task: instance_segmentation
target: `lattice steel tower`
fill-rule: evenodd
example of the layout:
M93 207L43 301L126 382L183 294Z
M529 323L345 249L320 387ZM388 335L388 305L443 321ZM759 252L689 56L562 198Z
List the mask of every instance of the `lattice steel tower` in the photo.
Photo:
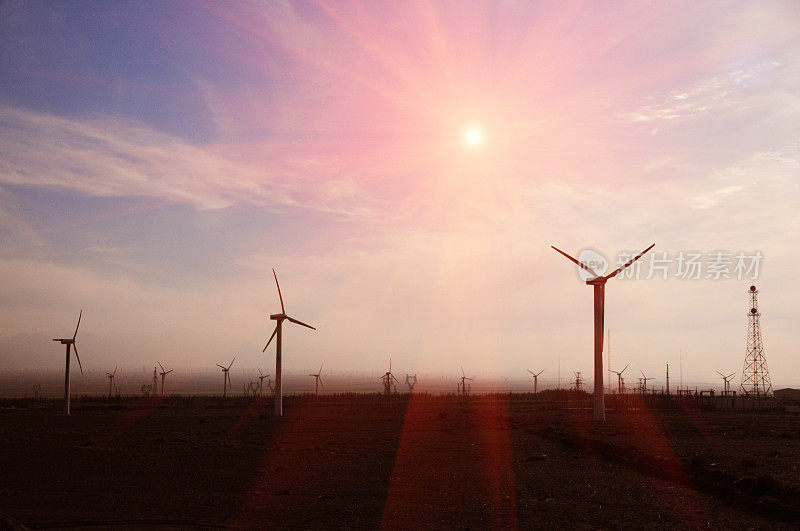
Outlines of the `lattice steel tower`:
M755 286L750 286L749 291L751 302L748 317L748 325L747 348L741 382L741 391L748 396L772 396L771 384L766 359L764 355L760 325L757 298L758 291Z

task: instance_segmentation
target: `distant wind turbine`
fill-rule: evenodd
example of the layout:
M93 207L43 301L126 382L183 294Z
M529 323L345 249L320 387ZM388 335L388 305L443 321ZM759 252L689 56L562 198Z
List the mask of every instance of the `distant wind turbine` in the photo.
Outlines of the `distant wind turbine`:
M106 372L107 377L109 378L109 399L112 395L112 389L113 383L118 367L115 367L113 373Z
M656 379L653 377L646 377L645 373L641 370L640 371L642 375L641 381L643 382L642 385L642 390L644 394L647 390L647 381L649 380Z
M323 364L321 364L319 371L315 374L310 374L310 376L315 377L315 395L318 395L319 386L322 382L321 375ZM324 388L324 383L323 386Z
M384 393L388 400L391 405L391 392L393 384L399 380L395 377L392 372L392 361L390 357L390 364L389 371L380 377L384 386Z
M600 421L605 420L603 380L603 361L602 357L603 349L604 317L604 291L606 282L628 267L652 248L654 243L638 255L608 275L604 276L599 275L588 266L552 245L551 247L556 251L592 275L592 279L586 280L586 284L593 286L594 290L594 419Z
M227 367L217 364L218 368L219 366L223 372L224 376L223 398L226 398L227 394L227 389L230 382L229 371L231 367L235 360L235 356Z
M721 376L724 381L724 395L727 396L730 392L730 381L733 376L737 373L731 373L730 375L726 376L718 371L714 371Z
M161 368L161 394L162 398L164 396L165 376L170 373L175 369L170 369L169 371L165 371L164 367L163 366L159 361L158 364Z
M270 319L276 321L276 326L273 332L262 351L265 352L273 338L277 336L276 341L276 381L275 386L274 413L277 417L282 415L282 361L281 357L282 353L282 325L284 320L315 330L316 328L291 317L286 314L281 292L276 273L273 267L273 272L281 304L281 313L270 315Z
M609 369L609 372L617 374L618 378L618 394L623 394L624 390L624 380L622 377L622 375L628 367L630 365L628 364L621 370L623 371L616 371Z
M258 370L260 375L259 378L259 393L263 395L263 380L269 377L271 375L267 374L265 376L260 368L261 367L257 367Z
M64 412L67 417L70 413L70 358L71 360L70 351L72 346L75 351L76 358L78 362L81 373L82 375L82 367L78 353L76 342L76 338L82 315L82 309L79 314L79 318L77 324L74 334L72 338L56 338L52 341L57 341L66 346L66 357L65 380L65 401Z
M461 368L462 372L462 376L460 380L461 380L459 384L462 395L466 397L467 393L466 381L473 381L473 378L466 377L464 372L463 365Z
M534 373L533 371L529 370L528 371L532 376L534 380L534 391L535 395L537 393L538 381L538 376L542 374L545 371L543 370L538 373Z

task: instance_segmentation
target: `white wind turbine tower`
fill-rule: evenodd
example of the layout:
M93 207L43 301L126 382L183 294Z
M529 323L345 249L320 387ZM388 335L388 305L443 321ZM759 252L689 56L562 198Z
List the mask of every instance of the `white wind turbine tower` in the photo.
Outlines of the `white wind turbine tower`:
M534 380L534 394L538 393L537 392L538 382L538 376L542 374L545 371L543 370L538 373L534 373L533 371L529 370L528 371L532 376Z
M646 377L645 373L640 369L640 371L642 375L641 382L642 380L642 390L643 394L646 393L647 389L647 381L649 380L656 379L653 377Z
M628 367L630 365L628 364L621 370L623 371L616 371L609 369L609 372L617 374L618 378L618 394L623 394L624 392L624 379L622 375Z
M259 378L259 393L263 395L263 380L269 377L271 375L267 374L265 376L260 368L261 367L257 367L258 370L260 375Z
M218 368L219 366L223 372L224 376L223 398L226 398L227 394L227 389L230 382L229 371L231 367L235 360L235 356L227 367L217 364Z
M461 392L465 397L467 396L467 392L466 381L473 381L473 378L466 377L464 372L463 365L461 368L462 372L462 376L459 385Z
M724 381L724 393L723 391L724 396L728 396L730 393L730 381L733 376L737 373L731 373L730 375L726 376L718 371L714 371L717 372Z
M273 274L275 279L281 305L281 314L270 314L270 319L276 321L276 326L273 332L262 351L264 353L274 337L277 337L276 342L276 375L274 407L274 414L277 416L282 416L282 325L284 320L315 330L316 328L286 315L285 309L276 273L273 267Z
M109 379L109 397L110 399L112 395L112 391L113 383L118 367L115 367L114 372L112 373L106 372L106 374Z
M391 391L392 385L398 381L396 377L392 374L392 361L390 357L390 364L389 371L380 377L384 386L384 392L391 404Z
M170 373L175 369L170 369L169 371L165 371L164 367L163 366L160 362L157 362L158 364L161 368L161 395L163 398L164 394L165 380L165 376Z
M586 284L593 286L594 296L594 419L600 421L605 420L604 394L603 383L603 361L602 357L604 325L604 294L606 282L628 267L652 248L654 243L638 255L608 275L604 276L599 275L588 266L553 246L552 248L583 269L594 277L586 280Z
M318 395L319 386L322 382L321 375L323 364L321 364L319 371L315 374L310 374L310 376L315 377L315 395ZM323 386L324 388L324 383Z
M82 315L82 309L79 314L79 318L77 324L74 334L72 338L56 338L52 341L57 341L66 346L66 357L65 380L65 407L64 411L67 416L70 414L70 358L71 360L70 351L72 346L75 351L76 358L78 362L81 373L82 375L82 366L79 357L76 342L76 338Z

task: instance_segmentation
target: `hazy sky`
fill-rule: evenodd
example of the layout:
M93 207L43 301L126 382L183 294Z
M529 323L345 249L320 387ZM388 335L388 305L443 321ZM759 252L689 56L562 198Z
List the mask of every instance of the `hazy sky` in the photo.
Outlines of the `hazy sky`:
M800 2L555 2L422 0L397 2L2 2L0 12L0 335L13 346L31 334L58 338L72 332L79 309L85 309L79 340L84 367L106 370L115 364L211 367L236 355L243 366L274 365L274 351L260 352L273 327L267 315L280 309L270 268L277 270L289 314L317 326L318 332L288 325L285 337L285 371L305 371L322 363L335 370L385 371L390 355L397 370L430 373L519 376L528 368L547 371L542 378L579 369L590 376L592 365L592 289L581 283L575 267L548 247L552 244L574 254L595 248L615 263L620 251L636 252L655 242L638 278L609 282L606 323L612 330L612 365L643 369L662 383L665 362L676 368L682 348L684 378L715 381L715 370L741 373L745 349L749 284L758 285L767 358L775 387L800 384L798 309L800 238ZM667 260L700 253L700 279L678 278L677 260L648 280L650 265L665 252ZM62 367L62 345L43 343L33 366ZM734 270L739 253L763 255L755 282ZM731 278L706 278L714 263L728 268ZM731 252L730 263L713 258Z

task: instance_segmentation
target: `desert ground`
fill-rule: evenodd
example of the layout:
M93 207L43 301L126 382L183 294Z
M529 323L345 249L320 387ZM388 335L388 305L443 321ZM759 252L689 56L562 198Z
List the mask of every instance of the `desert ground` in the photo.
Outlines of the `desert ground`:
M656 407L647 402L627 411L609 411L606 423L592 422L590 410L576 402L526 394L497 394L466 397L418 395L396 397L390 407L380 395L292 396L285 398L283 418L272 417L272 399L168 397L75 400L70 418L62 415L60 401L3 400L0 418L0 509L7 526L19 525L31 528L250 527L289 528L486 528L509 527L624 528L658 527L795 528L800 522L800 415L775 411L743 412L702 411L679 407Z

